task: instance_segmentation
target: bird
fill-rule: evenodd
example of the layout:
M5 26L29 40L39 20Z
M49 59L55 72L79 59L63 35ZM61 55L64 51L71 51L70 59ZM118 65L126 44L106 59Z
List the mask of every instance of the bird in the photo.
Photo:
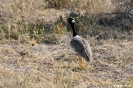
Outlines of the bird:
M79 66L82 70L83 65L82 67L82 58L84 58L87 62L91 62L92 60L92 51L90 45L87 41L88 40L86 40L78 35L75 28L75 21L76 23L75 18L69 17L67 18L66 18L68 23L71 25L73 36L71 40L70 41L70 45L77 54L78 56L83 57L79 59Z

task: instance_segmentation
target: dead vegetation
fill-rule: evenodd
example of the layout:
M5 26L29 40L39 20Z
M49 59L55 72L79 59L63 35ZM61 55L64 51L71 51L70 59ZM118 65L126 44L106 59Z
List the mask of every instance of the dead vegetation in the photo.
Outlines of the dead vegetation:
M0 3L0 87L3 88L60 88L132 88L133 86L133 36L133 11L133 1L131 0L87 0L73 0L69 1L63 0L5 0L7 1L1 0ZM78 62L77 57L70 47L69 42L71 38L71 31L69 26L64 20L65 15L66 16L74 17L76 20L76 25L78 33L85 38L90 42L92 48L93 54L93 63L83 63L86 65L85 69L80 71L76 69L78 66Z
M51 88L55 87L60 88L64 87L68 88L87 87L112 87L120 85L121 86L128 86L131 88L132 84L133 59L132 55L133 53L133 49L132 42L130 41L122 41L112 40L100 41L103 43L100 43L95 40L91 39L92 48L93 52L93 65L91 65L87 64L85 70L80 71L72 70L77 67L78 67L78 62L77 58L74 53L68 45L68 44L64 43L64 42L57 45L53 45L39 44L33 46L29 44L14 44L16 45L8 44L1 44L1 50L0 54L1 53L0 57L1 57L0 63L1 67L1 79L0 83L1 87L34 87L32 88L41 87L46 87Z

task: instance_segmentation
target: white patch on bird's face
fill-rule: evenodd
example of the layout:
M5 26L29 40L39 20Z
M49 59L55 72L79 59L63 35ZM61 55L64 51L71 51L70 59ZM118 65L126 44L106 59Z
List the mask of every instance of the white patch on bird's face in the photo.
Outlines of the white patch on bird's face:
M75 23L75 19L74 20L73 18L72 23Z

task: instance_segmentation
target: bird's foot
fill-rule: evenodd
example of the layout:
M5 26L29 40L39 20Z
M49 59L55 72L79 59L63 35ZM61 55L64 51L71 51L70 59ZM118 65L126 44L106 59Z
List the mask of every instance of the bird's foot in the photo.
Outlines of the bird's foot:
M78 72L88 69L84 66L79 66L74 68L73 67L72 71L77 72Z
M83 64L79 64L79 70L86 70L86 66Z

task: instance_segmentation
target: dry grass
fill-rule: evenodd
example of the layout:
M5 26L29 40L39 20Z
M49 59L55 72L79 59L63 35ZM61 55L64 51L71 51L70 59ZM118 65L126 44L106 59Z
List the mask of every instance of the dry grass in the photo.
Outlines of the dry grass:
M87 62L86 68L85 70L79 71L73 70L78 67L78 62L74 53L67 44L63 42L58 45L54 45L36 44L36 46L32 46L31 44L19 44L15 45L11 44L1 44L0 47L1 54L0 57L1 72L0 73L0 86L5 88L14 87L30 87L35 88L39 87L56 88L61 88L63 87L68 88L97 87L114 87L114 88L118 86L129 86L129 88L133 85L132 78L133 78L132 74L133 68L133 56L132 58L133 50L132 42L130 41L121 41L119 42L115 40L107 40L102 42L105 42L101 45L97 44L99 42L98 41L91 39L94 46L92 46L93 54L93 65L89 65ZM25 53L23 58L21 52Z
M133 38L133 33L131 29L131 26L132 22L128 22L127 17L125 21L117 20L118 24L115 24L116 20L114 19L112 21L114 22L110 25L110 19L121 16L113 16L112 18L104 15L106 13L110 13L116 10L116 4L112 3L112 0L71 0L69 3L65 0L5 0L7 1L1 0L0 3L0 66L0 88L63 88L132 88L133 86ZM83 63L83 66L86 66L84 70L79 70L77 57L70 47L69 43L71 35L69 31L69 28L62 18L62 17L66 16L76 17L76 25L80 34L89 42L92 48L93 54L93 63ZM130 30L127 31L125 26L130 27ZM131 6L128 4L129 8ZM126 8L125 6L121 8ZM118 26L122 25L122 27ZM128 9L125 10L128 11Z

